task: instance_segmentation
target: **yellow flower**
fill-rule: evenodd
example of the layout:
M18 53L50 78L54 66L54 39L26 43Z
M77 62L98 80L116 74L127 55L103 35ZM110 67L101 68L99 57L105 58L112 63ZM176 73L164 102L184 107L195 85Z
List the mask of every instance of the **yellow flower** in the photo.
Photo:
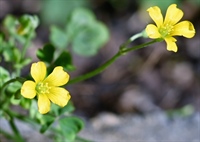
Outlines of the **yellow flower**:
M50 75L46 77L47 72L46 71L46 66L44 62L36 62L38 63L33 63L31 67L31 76L33 77L34 81L29 80L24 82L21 89L21 94L26 98L33 99L37 94L38 100L38 104L39 112L42 114L49 112L50 108L50 101L62 107L64 107L68 102L71 96L67 90L58 86L61 86L67 83L69 79L69 75L65 72L61 66L56 67Z
M163 19L160 8L156 6L152 7L146 10L148 11L150 16L152 19L156 24L156 26L152 24L147 25L146 30L148 37L154 39L161 38L165 40L167 44L167 50L177 52L178 49L176 43L175 44L176 40L173 36L183 36L187 38L191 38L195 35L195 31L194 27L192 23L188 21L185 21L179 22L182 17L183 17L183 13L182 10L178 9L176 6L176 4L171 4L168 8L166 14L165 19Z

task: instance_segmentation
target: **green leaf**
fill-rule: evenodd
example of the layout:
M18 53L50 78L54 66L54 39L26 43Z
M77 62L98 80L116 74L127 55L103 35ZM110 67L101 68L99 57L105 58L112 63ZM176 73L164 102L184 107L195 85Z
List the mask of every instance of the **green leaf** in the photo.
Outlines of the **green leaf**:
M2 87L4 83L10 79L10 75L8 71L4 68L1 66L0 67L0 87Z
M38 118L40 119L40 123L42 124L40 131L42 133L44 133L54 121L55 119L56 118L50 115L46 114L44 115L39 115L43 117Z
M38 111L37 107L38 109L37 103L35 99L34 98L31 102L30 107L29 111L30 109L29 114L31 119L34 119L36 116L38 112Z
M13 39L13 37L18 40L21 44L25 44L26 39L27 37L32 38L35 36L35 31L34 31L39 24L39 20L37 16L34 16L28 15L27 14L22 16L18 19L17 19L13 16L10 15L6 16L5 20L4 21L4 25L6 28L6 29L12 37Z
M72 141L74 140L77 134L84 126L84 124L82 120L76 117L67 117L59 120L59 124L63 134L67 140Z
M71 101L69 101L67 105L64 107L60 109L60 114L59 112L60 115L66 113L70 113L74 111L75 109L75 108Z
M71 101L69 101L67 105L63 107L61 107L53 103L51 105L51 112L53 112L53 114L57 115L55 116L60 116L64 114L67 115L71 113L71 112L75 110L75 109Z
M7 42L4 41L4 37L5 38L3 33L0 33L0 44L1 42L0 47L0 53L2 53L4 49L7 49L5 48L9 46Z
M31 34L31 31L32 33L34 29L36 29L39 24L39 20L37 16L34 16L28 15L27 14L22 16L19 18L19 24L17 29L17 33L20 35L24 35Z
M26 79L21 77L16 77L16 80L22 84L23 83L27 80Z
M17 68L22 69L22 68L30 63L31 63L32 59L30 58L26 58L20 61L20 62L15 64L14 67Z
M55 26L52 26L50 30L51 34L50 32L50 39L54 46L58 47L59 48L65 48L67 46L68 40L67 34Z
M67 34L69 35L70 39L74 39L77 34L83 29L95 21L95 17L92 11L89 10L85 8L78 8L74 10L70 16L70 18L66 28Z
M9 32L13 34L16 32L16 27L17 21L15 17L11 15L7 15L3 22L4 25Z
M109 32L106 26L102 22L98 21L98 23L97 21L93 28L93 33L94 31L96 45L100 48L109 40ZM96 28L96 32L95 30Z
M52 62L54 55L55 47L51 44L46 44L46 46L45 44L43 48L38 50L36 54L38 58L42 61L44 61L50 63Z
M41 3L41 16L43 23L50 24L55 24L64 25L66 22L66 20L71 12L72 11L77 8L83 6L84 6L89 2L86 0L42 0Z
M103 23L99 22L94 22L94 23L90 25L86 28L81 31L80 32L73 41L72 43L73 49L74 52L80 55L85 56L91 56L95 55L102 46L108 41L109 37L108 29L106 27Z
M23 97L22 98L20 103L20 107L21 106L26 109L30 109L32 99L31 101L31 99L27 99Z
M5 59L5 61L10 62L16 63L19 62L20 58L19 54L20 56L20 52L18 48L14 47L8 47L4 50L3 55Z
M65 70L70 71L75 70L75 68L72 63L72 58L70 53L66 51L63 51L59 57L58 55L58 57L54 63L56 66L62 66Z
M22 84L19 82L15 81L15 82L9 84L9 87L8 85L7 90L11 93L15 93L16 92L21 88Z
M20 90L19 88L14 94L13 96L12 94L11 100L10 98L11 103L15 105L19 105L21 101L21 97Z

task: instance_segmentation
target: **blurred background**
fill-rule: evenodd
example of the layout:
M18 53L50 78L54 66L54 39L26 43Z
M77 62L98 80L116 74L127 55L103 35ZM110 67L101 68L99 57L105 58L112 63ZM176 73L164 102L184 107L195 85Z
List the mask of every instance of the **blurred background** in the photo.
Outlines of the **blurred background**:
M177 43L179 49L177 53L167 52L165 42L154 44L154 45L128 54L120 58L112 65L101 74L83 82L69 86L73 101L76 108L76 112L80 115L91 117L102 111L111 111L117 113L123 113L127 112L136 113L144 113L159 108L166 110L182 107L189 104L193 106L195 110L199 110L200 88L199 80L200 76L200 41L199 28L200 2L197 0L170 0L166 1L150 0L139 0L141 1L127 0L122 1L114 0L97 0L93 1L85 0L0 0L0 19L1 21L9 14L20 16L24 14L35 14L39 16L41 22L37 32L37 36L28 54L37 62L36 54L36 50L42 47L45 43L49 42L49 29L51 25L64 26L71 11L80 7L85 7L93 11L97 19L102 22L109 28L110 38L106 44L99 52L96 56L88 57L83 57L73 54L73 63L77 69L75 72L70 72L71 78L91 71L99 66L114 55L118 50L119 46L131 36L143 30L148 23L152 23L146 10L148 7L156 5L160 7L164 13L168 6L172 3L176 3L184 12L183 20L185 19L189 20L193 23L196 30L196 34L194 38L190 39L179 37ZM150 40L140 39L135 41L132 45L140 44Z
M188 20L192 22L196 30L196 35L191 39L181 37L177 37L178 53L167 52L165 42L157 43L153 45L127 54L121 57L113 64L100 74L92 78L82 82L68 86L67 89L71 92L72 100L76 108L75 114L86 119L94 118L103 112L107 112L121 116L127 114L131 114L143 115L160 111L166 112L170 115L179 115L184 116L191 115L200 111L200 16L200 0L169 0L165 1L157 0L93 0L0 0L0 22L9 14L20 16L24 14L35 14L39 16L40 21L40 25L37 29L37 36L34 40L33 44L27 55L32 57L34 61L38 61L36 54L37 49L41 48L45 43L49 42L49 26L54 25L64 27L71 12L75 9L82 7L88 8L93 11L97 19L102 22L108 27L110 36L108 42L99 51L97 55L90 57L83 57L72 53L73 62L77 70L69 73L72 78L90 71L94 70L114 55L118 50L120 45L130 37L135 34L144 30L147 24L152 22L146 9L156 5L160 7L163 13L171 3L176 3L178 8L182 9L184 13L182 20ZM140 44L150 40L141 38L131 43L132 46ZM24 70L24 74L29 74L29 68Z

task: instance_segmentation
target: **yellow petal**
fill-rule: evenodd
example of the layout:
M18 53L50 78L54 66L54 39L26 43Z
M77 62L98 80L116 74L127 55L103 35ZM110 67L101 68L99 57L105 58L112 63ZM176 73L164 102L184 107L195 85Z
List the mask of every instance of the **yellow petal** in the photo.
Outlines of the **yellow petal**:
M174 35L183 36L187 38L191 38L195 35L195 31L194 27L192 23L188 21L183 21L179 23L174 26L173 32L171 32L171 35L174 36Z
M35 81L37 83L41 81L43 81L46 76L46 66L44 62L36 62L38 63L33 63L31 67L31 75Z
M165 38L165 40L167 44L167 49L168 51L172 51L177 52L178 49L176 43L175 44L176 40L176 39L172 37L168 37L170 38Z
M159 32L158 33L158 28L154 25L152 24L148 24L150 25L147 25L146 29L145 29L148 36L148 37L154 39L162 37L161 36Z
M39 111L41 114L45 114L45 113L49 112L50 108L50 101L47 96L48 95L43 94L39 94L38 97L38 107Z
M50 89L50 93L48 94L48 98L54 103L62 107L64 107L68 102L71 97L69 93L66 89L59 87L53 87Z
M182 10L181 10L176 7L178 5L175 4L173 4L169 6L167 10L164 22L164 25L173 25L177 23L183 16L183 14Z
M25 81L22 86L21 90L21 94L23 97L31 99L35 97L36 96L36 92L35 88L36 86L35 82L31 81Z
M163 23L163 18L160 8L156 6L152 7L151 7L148 9L146 10L148 11L150 16L155 23L156 23L157 27L160 27Z
M64 68L60 66L55 68L54 68L53 72L46 78L44 82L46 82L50 85L48 86L61 86L67 83L69 79L69 77L68 73L67 73L62 69Z

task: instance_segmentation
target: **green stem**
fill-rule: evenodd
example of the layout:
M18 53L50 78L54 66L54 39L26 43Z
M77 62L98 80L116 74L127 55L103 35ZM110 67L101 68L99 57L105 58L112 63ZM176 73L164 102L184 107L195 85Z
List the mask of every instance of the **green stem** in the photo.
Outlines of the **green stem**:
M138 33L129 38L126 42L121 45L120 48L126 48L128 44L137 39L138 38L143 36L143 32L139 32L141 33Z
M11 79L4 83L4 84L1 89L3 90L7 85L13 82L18 81L22 83L25 81L26 81L26 79L21 77L18 77Z
M1 98L0 99L0 106L1 108L4 104L4 102L5 102L7 97L6 96L4 93L5 90L8 84L9 85L11 83L16 82L14 81L18 81L22 83L27 79L21 77L17 77L12 79L11 79L4 83L2 87L0 89Z
M32 35L34 29L33 28L30 32L30 33L27 38L25 43L22 49L21 59L20 62L25 56L25 55L30 43Z
M15 135L16 139L16 141L23 142L24 142L24 140L21 135L14 122L14 120L12 117L9 121L9 123Z
M2 135L9 139L13 139L14 141L14 137L12 135L5 131L1 129L0 130L0 134L4 134Z
M118 58L121 54L119 51L117 54L116 54L110 59L101 66L100 67L96 69L91 72L85 74L77 77L71 80L70 80L68 84L71 84L79 82L85 80L94 76L98 74L104 70Z
M146 47L157 42L160 42L164 40L162 39L156 39L154 40L153 40L149 42L145 43L135 46L134 46L130 48L126 48L122 49L122 51L120 52L125 53L135 50Z
M136 34L129 38L132 42L133 41L138 38L141 37L143 37L144 33L143 32L139 32L141 33Z
M127 42L129 42L129 40L124 44L123 44L117 53L110 59L98 68L90 72L83 75L77 77L71 80L70 80L68 84L71 84L79 82L85 80L94 76L100 73L104 70L110 65L119 57L122 55L123 55L128 52L142 48L143 48L157 42L163 41L159 39L156 39L151 41L140 45L134 46L130 48L124 47L124 45L126 45ZM139 38L139 35L138 36Z
M76 141L85 142L93 142L91 140L87 140L79 136L76 136Z

